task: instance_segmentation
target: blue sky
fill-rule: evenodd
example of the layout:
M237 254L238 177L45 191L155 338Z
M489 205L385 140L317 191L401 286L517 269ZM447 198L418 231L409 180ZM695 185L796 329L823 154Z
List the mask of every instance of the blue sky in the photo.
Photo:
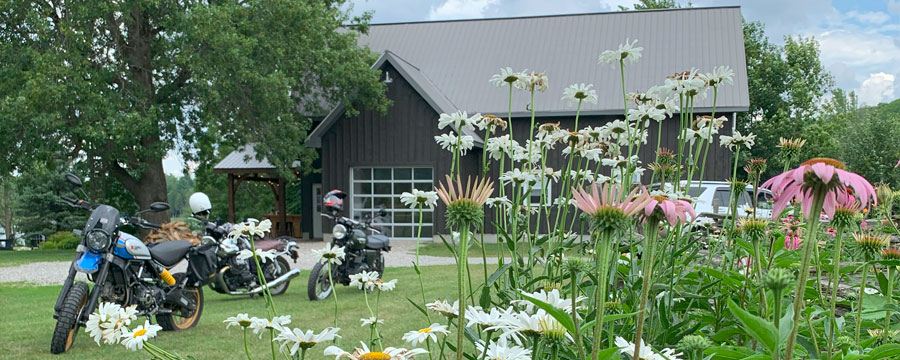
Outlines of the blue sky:
M692 0L693 7L740 5L745 19L764 22L771 41L781 44L785 35L813 37L820 42L821 58L827 70L831 72L838 87L857 92L862 103L870 105L894 100L900 97L900 0ZM617 11L619 5L632 6L633 0L611 0L607 1L587 0L352 0L353 12L374 11L373 23L543 15L612 11ZM177 154L172 150L164 160L165 173L182 174L183 166Z

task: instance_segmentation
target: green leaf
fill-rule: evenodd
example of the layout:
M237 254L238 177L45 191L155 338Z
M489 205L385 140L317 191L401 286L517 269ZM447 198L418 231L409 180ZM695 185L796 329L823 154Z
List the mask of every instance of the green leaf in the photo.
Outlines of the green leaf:
M505 272L509 269L510 269L513 264L512 262L505 264L494 272L495 273L492 273L487 282L486 286L492 286L503 274Z
M598 352L597 360L618 360L619 358L617 355L619 349L617 348L610 348Z
M867 354L869 360L891 359L895 359L900 358L900 344L885 344L877 347Z
M754 353L751 349L742 347L726 346L713 346L704 351L704 355L710 355L710 359L715 360L740 360L745 358L754 354Z
M525 299L531 302L540 308L544 310L550 315L554 317L562 325L567 329L570 334L575 334L575 325L570 315L559 309L547 303L533 297L523 292L522 295Z
M752 314L741 308L731 300L729 298L728 306L732 313L742 324L745 331L764 346L771 352L776 351L779 343L779 334L772 324L765 320Z

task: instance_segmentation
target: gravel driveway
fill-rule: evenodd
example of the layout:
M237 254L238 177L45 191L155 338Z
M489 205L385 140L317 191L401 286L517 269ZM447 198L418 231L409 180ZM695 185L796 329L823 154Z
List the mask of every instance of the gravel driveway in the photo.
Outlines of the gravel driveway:
M67 274L70 264L67 260L67 262L37 262L9 267L0 268L0 283L9 282L26 282L41 285L47 285L62 284ZM411 267L415 261L415 241L393 241L392 246L392 251L385 255L386 267ZM310 270L314 264L311 250L323 247L324 242L299 242L301 258L292 267L304 270ZM455 258L420 255L420 265L450 265L455 264ZM186 261L175 266L174 272L184 271L186 267ZM469 259L470 264L481 264L483 259L474 257ZM488 257L488 263L494 264L498 263L496 257ZM86 280L86 275L79 273L76 278Z

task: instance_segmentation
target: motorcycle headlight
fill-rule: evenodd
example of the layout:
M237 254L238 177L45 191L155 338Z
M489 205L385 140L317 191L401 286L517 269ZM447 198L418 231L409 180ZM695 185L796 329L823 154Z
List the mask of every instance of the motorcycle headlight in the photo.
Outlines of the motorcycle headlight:
M92 250L96 252L100 252L108 248L111 242L110 236L101 230L94 230L89 232L85 238L85 244Z
M335 239L343 239L346 235L347 231L346 227L340 224L336 224L333 228L332 230L332 234Z

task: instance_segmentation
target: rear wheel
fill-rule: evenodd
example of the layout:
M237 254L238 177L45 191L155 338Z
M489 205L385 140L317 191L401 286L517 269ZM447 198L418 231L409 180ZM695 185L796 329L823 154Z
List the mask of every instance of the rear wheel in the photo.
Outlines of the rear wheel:
M286 259L282 256L277 257L275 262L266 265L267 270L265 273L267 282L270 282L290 271L290 265ZM279 295L285 292L290 284L290 280L286 280L278 285L269 289L271 296Z
M90 290L88 285L83 282L77 282L72 287L66 297L60 309L58 320L54 330L51 342L51 353L58 354L68 351L72 346L80 326L78 322L89 295Z
M333 285L329 279L329 275L328 272L329 268L327 265L320 263L316 263L311 272L309 277L307 290L309 299L314 301L317 300L323 300L330 296L333 290Z
M176 331L189 329L197 324L202 314L204 303L204 299L202 287L185 286L182 290L190 301L194 306L193 310L179 307L172 309L172 312L167 314L160 314L156 315L156 319L159 325L166 331ZM172 275L176 278L176 283L180 284L184 282L185 273L179 273Z

